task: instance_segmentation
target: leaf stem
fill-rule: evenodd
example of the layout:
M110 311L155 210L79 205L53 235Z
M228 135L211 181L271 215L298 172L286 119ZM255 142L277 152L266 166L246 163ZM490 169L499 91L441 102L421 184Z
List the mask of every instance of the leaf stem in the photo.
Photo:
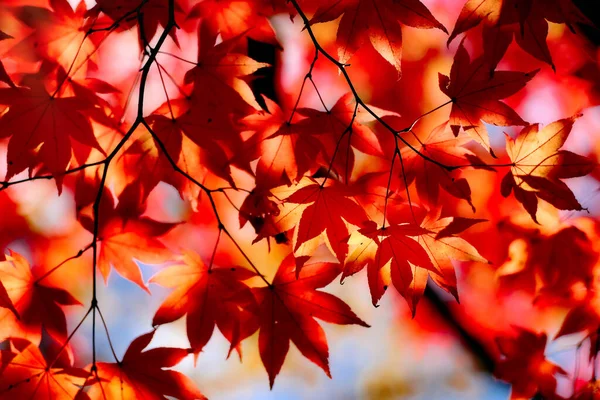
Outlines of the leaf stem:
M76 259L82 256L85 252L91 248L92 248L93 244L91 243L84 247L85 248L79 250L77 254L68 258L64 260L54 267L41 276L36 279L34 283L37 284L41 281L46 278L65 264L69 261Z

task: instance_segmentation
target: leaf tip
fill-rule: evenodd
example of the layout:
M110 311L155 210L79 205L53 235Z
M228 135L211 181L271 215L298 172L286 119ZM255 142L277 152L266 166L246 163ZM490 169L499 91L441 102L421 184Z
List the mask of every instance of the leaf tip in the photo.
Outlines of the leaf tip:
M530 79L533 79L537 73L542 69L540 68L539 68L532 71L525 73L524 72L524 76Z

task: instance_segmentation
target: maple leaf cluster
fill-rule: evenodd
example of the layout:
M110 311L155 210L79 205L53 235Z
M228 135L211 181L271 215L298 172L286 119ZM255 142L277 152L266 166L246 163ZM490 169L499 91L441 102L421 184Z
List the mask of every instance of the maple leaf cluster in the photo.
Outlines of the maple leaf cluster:
M444 312L462 334L483 343L472 348L474 356L490 353L496 377L512 384L511 398L579 398L595 391L600 325L599 280L600 228L590 200L592 189L574 192L568 178L588 179L584 185L598 182L597 150L582 150L581 131L589 108L600 103L592 94L595 83L575 73L595 49L579 32L594 22L571 0L472 0L442 4L430 10L420 0L199 0L99 0L89 7L85 1L0 1L0 342L0 398L149 399L205 399L190 377L172 369L188 356L197 360L217 330L229 343L228 355L239 354L252 335L272 389L292 344L331 378L328 343L322 323L369 327L344 299L330 293L327 286L365 275L364 286L376 308L390 287L404 299L412 318L418 320L417 306L426 298L445 292L462 304ZM168 291L142 335L134 339L120 358L111 341L110 310L101 305L98 285L111 285L112 270L150 295L160 286ZM567 370L546 356L548 336L584 335L576 346L575 363L581 365L580 348L588 342L591 378ZM527 110L526 104L543 104L542 81L572 101L551 121ZM499 316L508 310L502 301L519 292L536 311L532 320L511 316L489 322L490 293ZM148 348L157 330L183 318L189 346ZM49 198L68 203L59 229L44 229L41 214L58 215ZM292 32L306 57L292 66L289 59ZM106 335L113 358L106 361L96 347L97 335ZM86 323L92 327L86 352L74 343ZM558 309L564 318L538 327L533 322ZM573 55L570 61L550 50L569 46ZM572 379L573 389L562 394L557 379ZM155 265L158 271L147 280L140 265ZM476 281L477 271L490 272L484 287ZM278 56L268 57L256 51L257 42ZM273 22L282 15L289 17L283 29ZM74 326L67 317L80 310ZM453 30L441 23L456 18ZM527 122L522 115L547 123Z

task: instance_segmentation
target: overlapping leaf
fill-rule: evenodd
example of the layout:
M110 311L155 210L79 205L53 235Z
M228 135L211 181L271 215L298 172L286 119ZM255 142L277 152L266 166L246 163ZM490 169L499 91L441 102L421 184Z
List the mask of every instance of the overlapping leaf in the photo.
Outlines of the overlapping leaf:
M353 93L345 93L334 105L331 109L324 111L305 108L301 108L296 111L307 118L297 122L297 130L305 135L316 134L316 138L322 143L325 169L332 165L332 169L346 184L352 176L356 159L355 150L367 155L380 157L384 154L376 134L365 124L375 121L375 117L361 106L357 105ZM369 105L370 109L380 118L388 116L397 116L398 114Z
M208 112L217 113L242 113L251 111L250 105L258 109L258 107L247 81L242 79L252 74L260 68L268 66L267 64L255 61L246 55L234 52L236 44L245 38L242 34L216 44L217 36L205 22L201 22L198 32L198 60L195 66L185 74L185 82L194 84L194 91L190 99L198 108L207 107Z
M526 125L527 124L515 111L500 100L512 95L524 87L528 81L534 77L537 71L525 73L513 71L496 71L492 77L485 67L485 59L481 57L471 61L468 52L461 43L456 52L449 76L439 74L439 89L450 98L452 106L449 123L454 134L458 135L461 126L467 134L493 154L490 144L488 134L482 122L502 126Z
M418 28L437 28L446 32L445 28L419 0L385 0L379 1L357 0L328 0L321 3L310 22L312 24L331 21L341 17L337 32L338 58L341 63L347 63L354 54L368 39L381 56L388 62L395 67L399 74L401 70L402 38L401 24Z
M358 248L363 250L350 255L351 260L367 266L368 270L368 279L373 305L377 305L387 288L390 281L403 296L408 296L414 277L413 271L418 267L433 271L434 267L425 250L413 237L427 233L424 229L412 224L399 224L379 228L373 221L359 230L360 234L369 238ZM363 267L353 266L351 263L345 267L355 272ZM389 264L389 272L382 270ZM408 303L414 308L414 302ZM366 251L369 246L371 251Z
M230 163L230 154L234 154L241 148L242 142L229 119L223 115L210 113L201 108L190 109L189 101L183 100L176 100L162 106L146 119L148 123L160 142L164 145L169 156L189 175L197 179L204 168L235 186L231 176ZM149 149L141 154L153 173L141 178L150 180L155 184L161 181L169 182L182 189L187 181L179 175L174 175L172 166L154 139L154 146L146 144Z
M418 301L423 294L429 277L440 287L450 293L458 300L459 295L453 261L473 261L483 263L487 263L486 259L482 257L474 246L459 236L464 231L474 225L485 221L484 220L459 217L446 217L442 218L436 213L428 214L421 223L421 227L428 232L417 237L417 241L425 250L429 256L434 266L434 272L428 271L421 268L416 268L412 290L412 301L415 308Z
M262 190L269 189L285 184L297 183L307 171L314 165L314 161L321 150L321 144L312 133L301 129L297 125L289 122L289 118L280 107L269 99L265 99L269 112L259 111L244 118L242 122L247 129L255 133L246 141L245 146L250 152L246 157L252 159L259 158L256 170L256 186Z
M497 338L497 342L502 358L498 363L495 372L497 377L512 384L511 399L532 398L537 392L546 398L555 399L562 398L556 395L557 379L557 374L567 375L566 371L547 360L544 353L547 342L547 334L533 332L518 327L517 335L514 339L510 338Z
M548 22L567 24L572 30L575 23L590 23L588 19L571 0L467 0L456 22L453 30L448 40L448 44L457 36L483 23L483 42L484 56L492 72L505 53L513 38L521 48L536 58L549 64L555 69L546 41L548 34Z
M596 164L587 158L565 150L560 150L567 139L578 116L553 122L539 131L539 124L533 124L523 129L515 140L507 137L507 151L513 164L510 171L504 178L502 182L502 194L506 197L513 191L516 199L523 205L533 220L537 222L536 215L538 198L546 201L561 210L582 210L581 206L570 189L562 180L585 175L589 173L595 168Z
M88 399L87 395L81 391L90 373L82 369L72 367L72 361L68 358L67 353L55 344L46 347L46 354L43 355L36 345L26 340L14 338L10 340L10 350L0 350L0 399L4 400L17 399L31 399L36 398L68 400L76 398L82 400Z
M426 138L413 146L420 154L406 146L401 152L404 165L403 173L407 184L415 182L416 187L421 203L431 209L439 207L439 193L441 189L457 198L466 200L474 210L471 200L471 189L468 181L458 176L458 171L450 171L423 158L423 155L432 159L447 167L460 167L472 165L479 167L485 167L484 163L472 152L462 146L472 140L467 137L454 137L446 124L442 124L431 132Z
M314 168L316 162L340 176L342 181L348 181L352 176L357 151L373 156L382 156L383 153L378 138L366 124L375 121L375 117L357 105L352 93L347 93L340 98L331 109L324 111L307 108L299 108L293 112L281 110L279 106L269 99L265 99L269 112L258 112L243 119L241 123L256 133L247 142L247 147L254 150L252 157L260 157L256 172L257 178L257 186L264 189L269 189L278 185L296 183L310 169ZM380 117L396 115L396 113L370 106L373 112ZM289 114L293 114L296 118L291 122Z
M61 288L44 285L44 281L38 279L44 276L44 271L38 267L31 268L28 261L20 254L10 251L6 261L0 262L0 280L6 289L9 298L14 306L15 312L8 308L0 308L0 340L15 337L26 339L35 344L39 344L42 336L42 328L57 341L62 343L66 341L67 335L67 327L66 320L62 306L82 304L68 292Z

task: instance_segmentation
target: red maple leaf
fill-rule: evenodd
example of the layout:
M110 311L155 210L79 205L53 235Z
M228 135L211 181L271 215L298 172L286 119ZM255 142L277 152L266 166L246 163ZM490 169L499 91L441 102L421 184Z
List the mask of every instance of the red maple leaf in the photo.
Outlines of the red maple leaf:
M139 30L139 41L140 47L144 48L147 43L151 42L157 31L159 26L164 27L167 25L169 17L169 4L167 0L149 0L142 2L135 0L98 0L92 9L87 12L86 16L97 18L102 13L110 18L113 23L99 23L94 27L97 29L104 29L116 23L116 29L130 29L139 25L140 20L142 25ZM183 10L179 0L174 1L174 10L181 21L183 18ZM168 33L174 41L178 44L176 30L172 30Z
M329 247L340 262L344 261L348 252L348 241L349 232L347 223L359 226L368 219L364 209L351 199L350 194L343 185L339 184L324 186L315 182L299 189L284 201L289 203L308 206L304 208L297 206L296 211L287 214L282 217L288 219L295 218L301 209L301 213L294 236L294 252L297 257L307 257L313 253L315 246L307 243L324 233ZM299 273L301 269L299 264L297 271Z
M271 285L253 290L259 305L259 350L262 362L268 374L271 388L282 366L289 349L291 340L303 355L323 369L329 377L328 349L325 333L314 318L337 324L355 324L368 327L366 323L357 317L347 304L333 295L317 290L331 283L342 272L338 264L326 263L309 263L297 274L293 255L289 254L281 263Z
M90 122L85 112L94 108L94 104L78 97L56 97L47 91L39 77L31 76L22 82L26 87L0 89L0 104L9 105L8 111L0 117L0 138L11 137L8 144L7 159L8 166L6 180L27 168L32 168L40 161L55 177L60 192L62 184L62 173L67 169L72 157L73 139L90 149L94 148L104 154L103 150L97 142Z
M183 256L183 264L171 266L159 272L150 279L151 283L175 289L160 306L153 319L154 326L172 322L187 314L186 323L187 333L193 352L197 355L211 338L215 325L221 332L230 342L233 349L244 339L256 331L256 325L252 323L257 312L255 300L249 287L242 282L257 275L249 270L239 267L215 267L205 264L197 254L187 251Z
M548 361L544 354L547 341L546 333L537 333L517 327L517 335L514 339L501 337L496 339L502 358L497 364L494 374L499 378L512 384L511 398L530 398L539 392L546 398L551 399L562 398L556 395L556 374L567 375L567 372L560 367Z
M246 55L234 51L237 43L246 39L242 34L216 44L217 36L212 33L203 20L198 29L198 60L195 66L186 73L184 83L193 83L196 89L191 96L191 100L199 109L204 107L214 114L220 114L224 112L223 107L229 113L246 113L251 109L249 105L259 108L248 82L247 77L268 64L255 61Z
M376 221L384 219L384 209L388 210L392 208L406 204L406 200L398 193L405 193L405 190L397 185L397 180L389 180L390 171L381 171L379 172L370 172L363 175L348 184L348 192L361 208L362 207L370 220Z
M358 231L364 237L360 243L349 256L348 262L345 263L343 277L351 275L361 270L366 266L373 305L377 306L379 301L387 289L390 281L399 292L408 299L414 314L416 303L410 296L413 290L414 274L418 267L433 272L437 272L424 248L414 238L429 232L415 224L395 224L379 228L375 222L371 221L363 224L363 228Z
M391 282L406 300L413 314L430 278L440 287L458 299L456 276L452 261L468 261L487 262L471 244L458 236L463 231L484 220L459 217L440 217L442 211L439 207L430 211L408 203L389 211L387 217L393 224L379 229L374 222L363 224L363 228L354 233L350 241L353 248L344 265L342 276L342 280L361 271L366 265L373 302L375 306Z
M231 174L229 154L234 154L243 144L229 118L218 114L214 114L203 108L189 108L188 100L176 100L162 106L146 119L152 130L165 147L170 157L187 173L197 179L201 171L205 168L215 175L227 181L231 186L235 187ZM153 173L143 179L152 181L152 186L161 181L173 183L178 187L183 188L186 180L180 176L172 173L173 168L167 159L162 150L154 138L155 145L151 152L145 151L141 154ZM184 134L192 143L185 139L184 147Z
M464 231L474 225L482 222L485 220L460 217L448 217L440 218L439 209L435 212L429 213L419 225L428 232L416 237L417 241L425 250L431 259L435 272L420 268L416 268L412 283L410 296L415 308L418 301L423 295L429 277L440 287L450 293L458 300L459 295L457 286L455 268L451 261L472 261L484 263L489 262L481 256L476 248L464 239L458 236Z
M528 81L534 77L537 71L526 73L511 71L495 71L493 77L485 67L485 60L482 56L472 61L462 42L456 52L449 76L439 74L439 89L450 98L452 105L449 124L453 132L457 136L461 127L476 141L486 148L493 155L487 132L482 122L502 126L528 125L515 111L500 100L512 95L524 87Z
M522 49L538 59L551 65L555 69L546 41L548 33L548 22L567 24L571 30L574 23L591 23L588 19L571 0L467 0L457 20L454 28L448 40L448 44L457 36L483 23L483 42L484 56L491 70L493 71L505 53L513 38Z
M401 70L402 38L401 24L419 28L437 28L447 33L445 28L419 0L382 0L378 1L354 0L327 0L320 3L319 7L310 21L311 24L332 21L342 16L337 32L338 56L340 63L346 64L367 39L384 59L396 68L399 75Z

